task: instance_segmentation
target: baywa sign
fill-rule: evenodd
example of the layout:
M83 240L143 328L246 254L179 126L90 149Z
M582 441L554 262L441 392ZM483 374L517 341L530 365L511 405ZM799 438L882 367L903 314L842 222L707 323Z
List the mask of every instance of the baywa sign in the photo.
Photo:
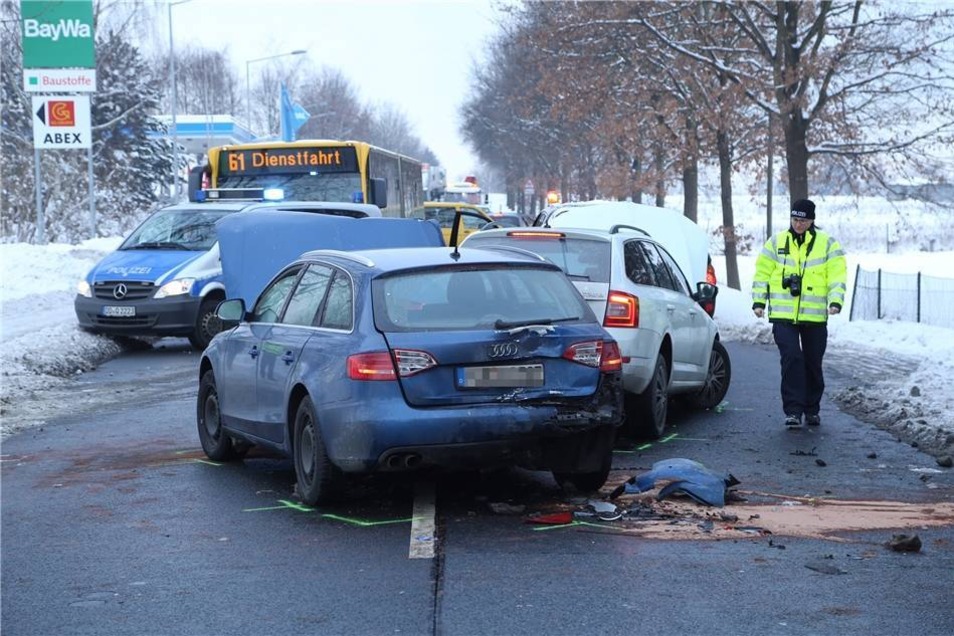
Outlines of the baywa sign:
M95 68L95 45L92 1L76 0L65 2L61 0L22 0L21 4L23 59L23 69L80 68Z

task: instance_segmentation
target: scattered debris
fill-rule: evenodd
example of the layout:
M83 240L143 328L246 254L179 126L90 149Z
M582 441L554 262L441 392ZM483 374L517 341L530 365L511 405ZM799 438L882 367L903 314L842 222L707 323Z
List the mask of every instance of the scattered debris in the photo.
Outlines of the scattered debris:
M954 467L954 459L951 455L946 455L937 458L937 464L942 467L949 468Z
M549 514L542 514L529 517L524 520L527 523L549 525L563 525L572 523L574 517L573 513L568 511Z
M876 452L869 452L866 457L869 459L877 459L878 456Z
M522 504L516 505L510 504L503 502L492 502L488 504L490 508L495 514L506 515L516 515L521 514L525 511L526 506Z
M847 574L847 571L830 564L819 562L813 562L805 564L806 568L825 574L833 575L842 574Z
M827 466L827 464L824 460L820 459L816 459L815 462L817 466L823 467Z
M919 552L921 548L922 544L918 535L895 534L885 545L893 551L906 552Z
M786 549L786 546L782 544L776 544L773 539L769 539L768 545L771 547L776 548L782 550Z
M798 449L790 453L790 455L799 456L817 456L816 447L812 447L811 451L805 451Z
M734 476L726 472L716 472L693 460L682 458L673 458L655 462L651 471L632 477L614 490L608 498L613 499L624 493L628 494L645 492L655 487L657 481L669 481L656 496L657 500L661 500L672 495L686 495L701 504L723 507L725 503L727 489L740 483Z

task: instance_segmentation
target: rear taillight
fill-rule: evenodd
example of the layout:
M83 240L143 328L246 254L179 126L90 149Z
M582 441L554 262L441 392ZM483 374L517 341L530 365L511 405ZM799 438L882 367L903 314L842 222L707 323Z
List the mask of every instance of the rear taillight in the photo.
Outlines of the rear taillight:
M605 341L599 340L576 343L568 347L564 352L562 357L571 361L592 367L597 367L603 372L612 372L622 370L622 360L619 348L615 341Z
M348 377L353 380L365 381L396 380L398 376L407 377L437 365L436 361L429 353L421 351L396 349L392 352L376 352L357 354L348 357L347 362Z
M707 266L706 277L706 282L712 285L717 285L717 279L715 271L710 259Z
M603 326L606 327L618 327L635 328L639 326L639 300L636 296L623 292L609 291Z
M576 343L567 347L562 356L562 357L571 361L593 367L600 367L604 342L603 340Z
M600 365L600 371L605 372L613 372L622 370L622 357L618 345L615 341L604 341Z

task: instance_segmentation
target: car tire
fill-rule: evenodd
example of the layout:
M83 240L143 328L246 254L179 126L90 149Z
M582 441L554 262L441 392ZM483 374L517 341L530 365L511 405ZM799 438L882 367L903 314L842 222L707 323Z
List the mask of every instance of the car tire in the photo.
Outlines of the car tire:
M245 444L236 444L222 427L217 389L213 372L209 370L202 375L197 398L197 425L200 442L203 450L209 459L216 461L227 461L240 458L246 454L251 445Z
M209 344L214 336L222 330L222 322L216 313L217 308L220 301L219 297L207 297L201 302L197 316L193 332L189 336L189 340L193 347L201 351L205 349Z
M654 439L661 437L665 430L667 423L669 395L669 376L668 363L665 357L660 353L657 357L653 373L648 386L644 391L633 399L628 400L627 416L629 427L638 434Z
M725 348L720 341L714 341L709 363L706 380L702 390L687 397L687 401L691 406L701 409L712 409L719 405L723 400L728 390L731 379L731 364L729 356Z
M340 470L329 460L321 435L317 415L311 398L306 396L300 403L295 415L294 430L293 455L299 495L306 505L313 506L333 501L339 493L342 477Z

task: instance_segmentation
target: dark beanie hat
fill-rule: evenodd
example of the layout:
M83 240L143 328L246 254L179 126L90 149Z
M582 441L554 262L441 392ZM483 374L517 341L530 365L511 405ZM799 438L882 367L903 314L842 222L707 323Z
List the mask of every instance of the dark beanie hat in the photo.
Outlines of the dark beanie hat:
M815 220L815 203L808 199L799 199L792 205L791 216L803 219Z

